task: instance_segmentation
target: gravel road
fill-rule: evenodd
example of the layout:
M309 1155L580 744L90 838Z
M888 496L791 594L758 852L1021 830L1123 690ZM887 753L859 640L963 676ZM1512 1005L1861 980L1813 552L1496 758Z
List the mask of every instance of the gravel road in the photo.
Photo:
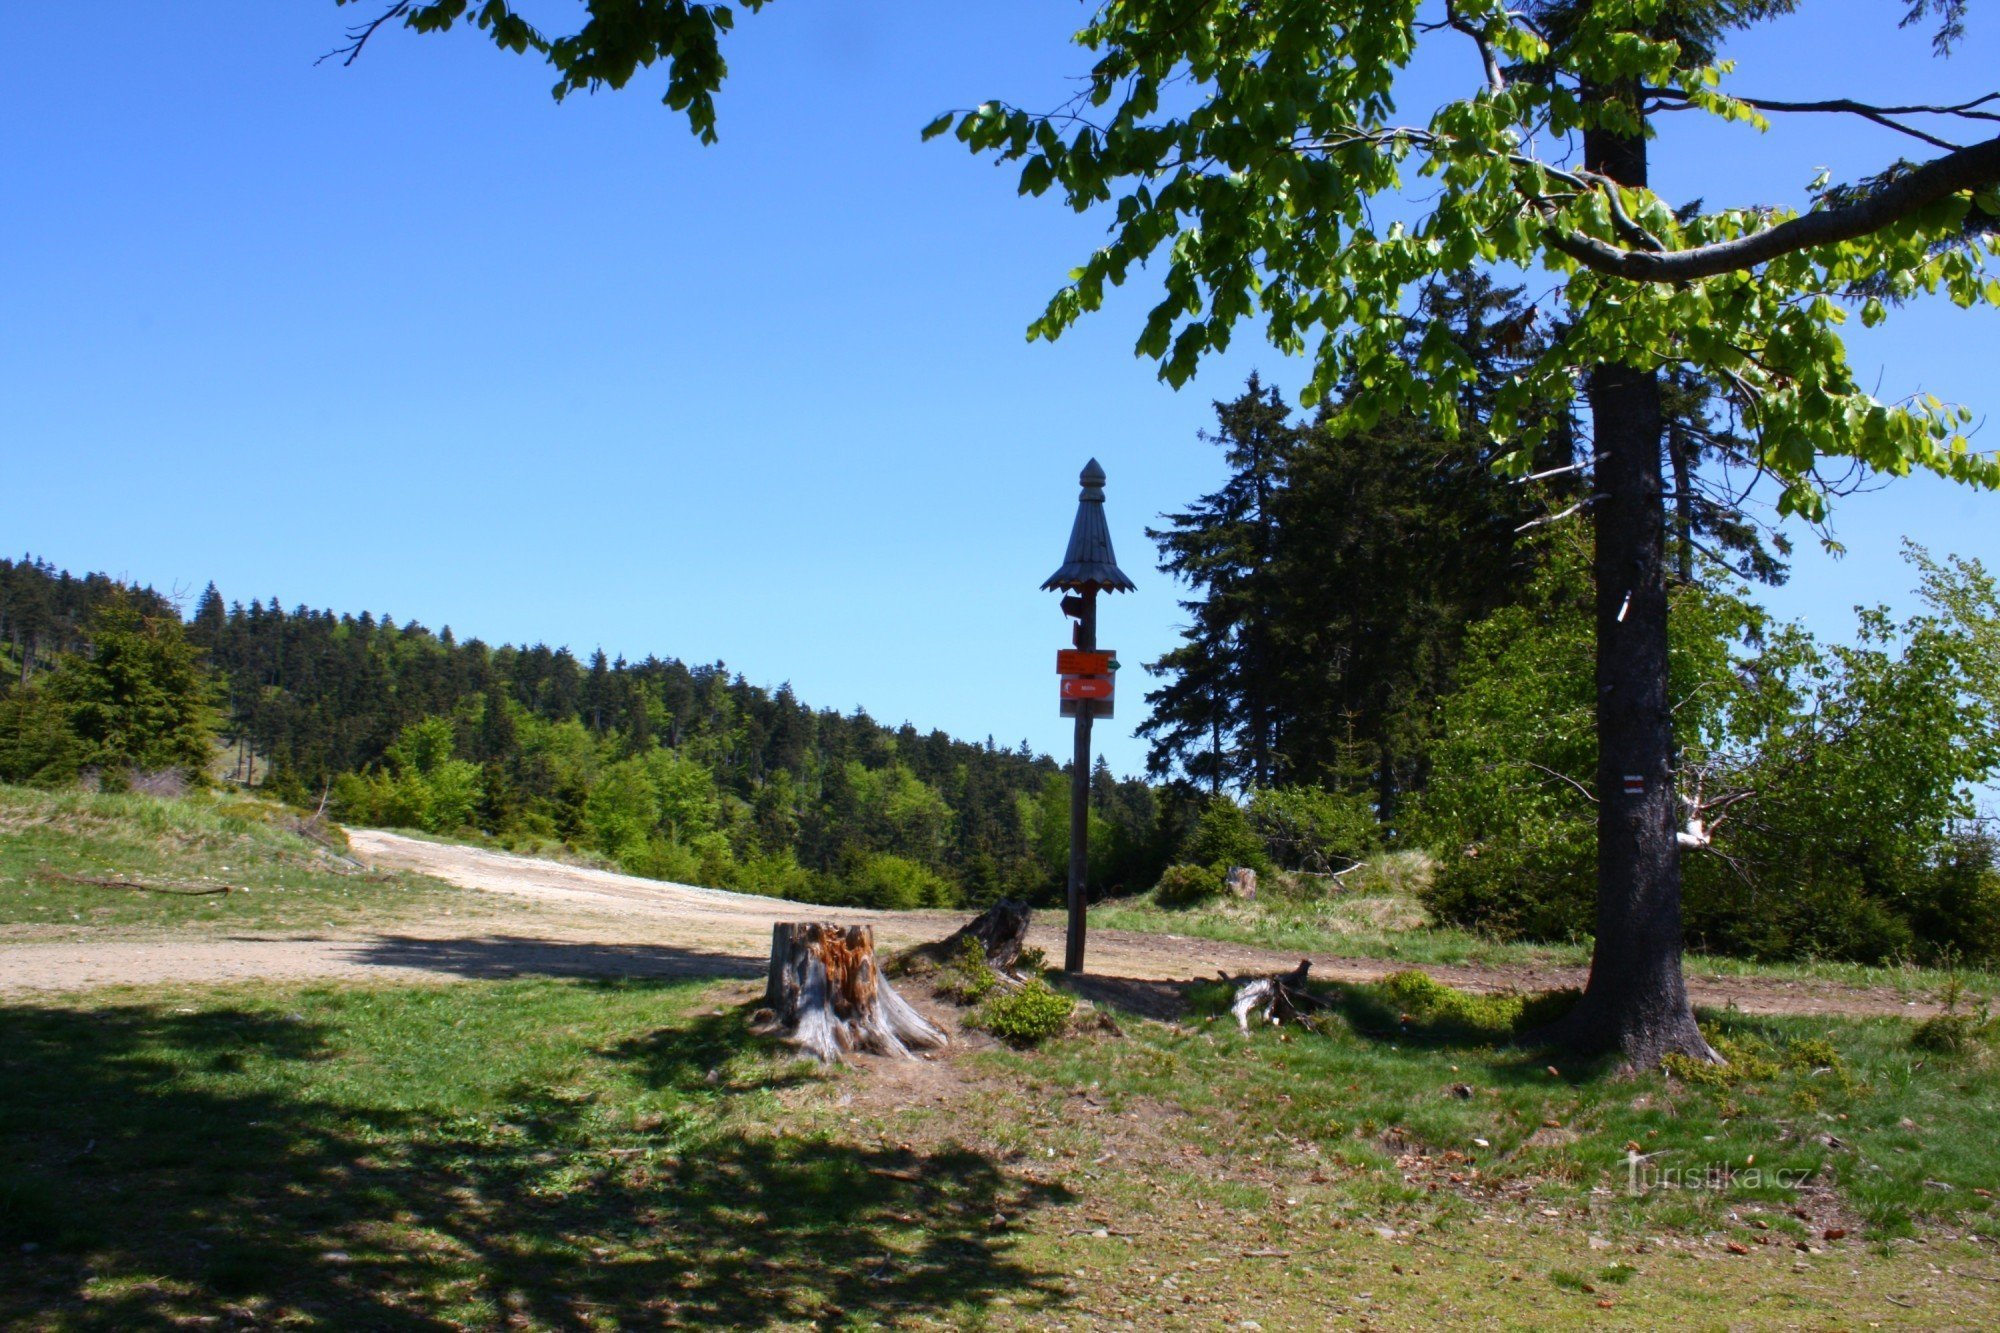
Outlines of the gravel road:
M356 857L380 868L419 872L477 893L475 909L381 933L279 938L249 934L0 942L0 995L82 991L116 986L278 980L442 981L519 976L753 977L762 974L773 923L815 917L873 924L882 947L898 948L943 937L964 919L962 914L838 909L657 881L556 862L366 830L349 830ZM1173 980L1290 968L1296 955L1171 935L1095 930L1089 939L1090 989L1139 1007L1170 1006ZM1697 1004L1765 1013L1923 1016L1934 1009L1891 990L1761 978L1695 978L1689 984ZM1575 969L1426 967L1441 981L1477 990L1534 989L1582 983ZM1313 957L1314 976L1347 981L1376 980L1406 964L1323 955ZM1062 955L1059 915L1045 912L1030 937L1053 958Z

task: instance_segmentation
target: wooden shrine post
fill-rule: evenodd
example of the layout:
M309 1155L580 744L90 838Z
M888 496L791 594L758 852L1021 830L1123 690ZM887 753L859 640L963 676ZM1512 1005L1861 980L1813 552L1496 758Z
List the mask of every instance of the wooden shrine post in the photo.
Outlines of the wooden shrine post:
M1062 715L1076 719L1072 767L1065 970L1072 974L1084 971L1086 930L1089 789L1091 772L1091 730L1094 717L1113 717L1115 654L1096 648L1096 599L1099 591L1133 591L1135 585L1117 566L1104 513L1105 472L1094 458L1081 470L1079 503L1063 565L1041 587L1065 592L1060 609L1074 621L1073 649L1058 652L1059 693Z

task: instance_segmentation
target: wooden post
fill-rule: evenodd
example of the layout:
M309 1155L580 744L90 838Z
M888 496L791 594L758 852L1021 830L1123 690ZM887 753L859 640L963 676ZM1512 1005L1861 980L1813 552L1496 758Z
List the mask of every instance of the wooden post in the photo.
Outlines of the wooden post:
M1066 592L1062 605L1063 614L1075 618L1074 649L1096 653L1096 598L1099 590L1132 591L1134 584L1117 566L1104 513L1104 471L1094 458L1080 471L1078 506L1063 564L1041 587ZM1074 705L1075 733L1072 779L1070 858L1067 883L1067 927L1065 970L1071 974L1083 972L1085 955L1087 850L1092 719L1099 697L1109 698L1109 680L1090 681L1078 679L1076 691L1064 690L1064 711ZM1081 687L1089 683L1096 693L1086 696Z
M1088 837L1088 811L1091 759L1092 701L1080 700L1077 707L1070 808L1070 844L1067 886L1067 925L1064 969L1069 974L1082 974L1085 964ZM1075 646L1083 651L1096 650L1096 587L1087 587L1081 592L1083 607L1075 632Z

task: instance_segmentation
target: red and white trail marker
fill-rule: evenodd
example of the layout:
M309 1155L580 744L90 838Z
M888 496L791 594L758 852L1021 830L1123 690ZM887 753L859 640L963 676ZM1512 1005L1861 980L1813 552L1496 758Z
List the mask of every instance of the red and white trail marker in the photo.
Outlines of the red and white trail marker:
M1643 775L1626 774L1623 778L1623 790L1625 795L1629 797L1643 796L1645 792L1646 784Z
M1108 700L1114 697L1113 680L1107 676L1062 676L1060 680L1060 698L1064 700Z

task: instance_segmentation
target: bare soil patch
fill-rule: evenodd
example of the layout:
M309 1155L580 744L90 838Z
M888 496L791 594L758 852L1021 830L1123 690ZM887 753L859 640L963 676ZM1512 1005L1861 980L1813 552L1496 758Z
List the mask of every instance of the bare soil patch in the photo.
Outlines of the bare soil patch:
M0 942L0 994L81 990L116 985L273 979L434 981L531 975L710 977L760 975L775 922L822 919L873 924L881 947L890 951L939 939L963 922L961 913L876 911L805 904L679 884L372 830L349 832L355 856L379 869L417 872L475 892L470 908L399 926L395 933L338 932L282 939L248 933L134 938L112 934L55 940L19 936ZM1298 957L1252 946L1129 931L1098 930L1089 937L1090 988L1116 990L1101 997L1119 1007L1163 1017L1178 1012L1184 983L1224 972L1239 974L1288 970ZM1772 978L1691 979L1696 1004L1766 1014L1927 1016L1936 1008L1889 990ZM1582 969L1429 965L1423 969L1447 984L1475 991L1532 991L1583 984ZM1311 960L1315 979L1368 983L1405 968L1405 963L1315 954ZM1061 954L1060 918L1046 912L1028 938L1052 957Z

